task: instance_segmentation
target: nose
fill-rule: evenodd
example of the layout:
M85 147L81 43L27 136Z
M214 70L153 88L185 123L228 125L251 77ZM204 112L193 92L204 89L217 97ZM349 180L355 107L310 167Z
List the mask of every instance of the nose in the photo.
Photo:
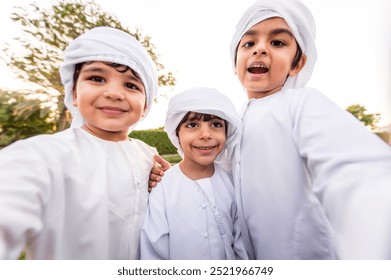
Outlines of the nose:
M259 43L258 46L257 44L253 53L253 55L257 55L259 54L263 56L267 55L268 53L268 51L264 43Z
M199 137L201 138L199 139L211 139L212 137L208 122L203 122L201 126L200 133Z
M122 101L125 99L125 95L124 94L120 88L116 86L109 86L104 92L103 94L105 98L107 98L111 99L115 101Z

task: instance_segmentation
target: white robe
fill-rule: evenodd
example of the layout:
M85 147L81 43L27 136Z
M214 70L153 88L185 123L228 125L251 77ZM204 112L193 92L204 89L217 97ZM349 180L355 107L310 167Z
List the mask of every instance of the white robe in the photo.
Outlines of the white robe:
M186 177L181 171L178 164L166 172L161 183L152 191L149 197L148 209L140 235L140 243L141 259L172 259L177 260L182 259L247 259L247 254L245 250L237 221L237 210L233 185L227 173L216 165L215 174L210 178L206 178L194 181Z
M40 259L135 259L139 257L139 233L147 205L148 193L147 189L149 176L152 165L152 158L156 151L141 141L137 140L114 142L103 140L92 135L80 128L74 128L52 135L42 135L18 142L3 149L0 154L0 259L16 259L26 244L27 258Z
M391 259L391 149L382 140L372 133L350 114L340 108L314 89L286 90L264 98L249 100L243 113L243 122L244 128L241 153L241 188L239 192L239 209L241 204L256 259Z

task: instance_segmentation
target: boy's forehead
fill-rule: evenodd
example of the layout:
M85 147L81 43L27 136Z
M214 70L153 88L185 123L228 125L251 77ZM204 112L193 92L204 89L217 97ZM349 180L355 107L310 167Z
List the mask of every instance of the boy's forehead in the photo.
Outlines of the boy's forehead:
M291 29L284 19L280 17L271 17L273 18L268 18L258 22L249 28L243 35L243 36L250 35L257 35L258 32L262 30L263 31L269 32L275 34L282 33L286 33L292 37L294 37L293 33L292 33Z

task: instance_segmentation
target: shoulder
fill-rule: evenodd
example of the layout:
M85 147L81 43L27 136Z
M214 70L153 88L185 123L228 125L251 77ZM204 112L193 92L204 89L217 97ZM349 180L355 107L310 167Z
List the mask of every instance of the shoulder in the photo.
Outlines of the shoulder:
M229 178L230 180L231 176L231 172L227 171L224 167L219 165L220 164L215 164L215 174L222 178Z
M28 151L29 150L37 152L37 153L49 151L54 151L52 152L60 151L70 146L64 145L64 141L65 142L73 141L70 131L66 130L61 132L53 134L38 135L26 139L20 140L12 144L4 149L2 150L14 150L16 149Z
M75 142L67 130L59 133L50 135L40 135L18 141L1 150L1 157L3 162L13 162L19 166L28 165L41 166L42 168L45 166L50 169L64 165L69 159L73 157L72 152L73 146Z
M234 188L232 176L230 172L228 172L223 168L218 165L215 165L215 174L211 177L212 181L216 180L217 181L222 185L226 187L226 188L230 190Z
M178 189L177 186L182 186L187 183L184 181L191 180L186 178L180 170L178 164L173 166L168 170L167 170L162 178L162 179L152 191L150 195L150 197L161 196L165 196L170 194L172 189L173 190Z
M287 102L287 105L291 114L296 115L296 113L302 113L308 111L312 112L317 111L321 112L331 110L343 110L325 95L317 89L306 87L307 88L290 89L285 92L285 98Z
M178 164L176 164L167 170L162 178L162 180L161 182L163 185L168 183L171 184L182 181L185 177L183 173L181 171Z
M284 93L286 99L290 100L292 102L298 102L306 100L311 100L321 98L325 98L325 95L318 90L313 88L308 87L304 87L304 88L291 89L287 89Z
M138 139L132 138L130 138L131 141L134 145L136 147L141 151L144 153L153 155L156 154L157 154L157 152L156 148L153 147Z

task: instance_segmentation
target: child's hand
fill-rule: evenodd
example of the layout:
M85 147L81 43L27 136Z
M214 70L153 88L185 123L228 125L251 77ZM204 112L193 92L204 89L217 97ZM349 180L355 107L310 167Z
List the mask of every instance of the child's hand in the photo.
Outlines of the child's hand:
M157 183L161 181L161 177L165 176L164 175L164 171L168 170L171 166L171 164L160 156L156 154L154 157L154 164L150 174L150 177L148 189L149 193L152 189L152 188L156 187Z

